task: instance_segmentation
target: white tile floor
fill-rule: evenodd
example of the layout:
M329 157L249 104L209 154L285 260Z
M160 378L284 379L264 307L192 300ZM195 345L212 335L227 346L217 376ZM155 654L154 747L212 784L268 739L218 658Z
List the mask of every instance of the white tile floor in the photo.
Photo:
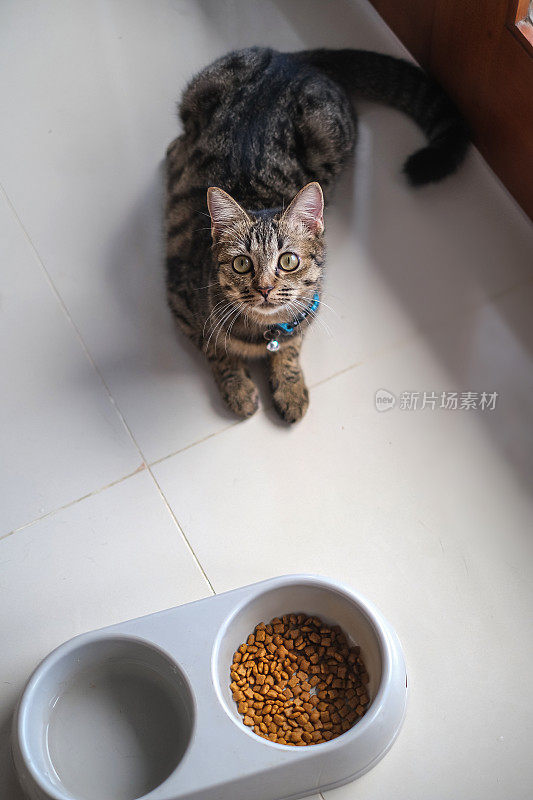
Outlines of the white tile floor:
M174 101L193 72L228 49L258 43L289 49L314 46L356 46L402 55L400 45L364 0L160 1L121 0L30 3L4 0L0 9L0 90L4 110L0 135L0 221L2 248L2 512L0 522L0 782L1 800L21 800L9 763L9 725L15 698L38 660L60 642L77 633L289 571L316 571L343 580L370 596L393 622L405 646L411 680L410 707L403 732L388 756L364 779L325 795L327 800L450 800L519 800L531 797L531 623L533 424L533 228L474 150L455 178L419 192L408 190L398 169L422 138L412 123L389 109L362 104L359 150L329 213L329 278L323 319L332 335L317 326L306 342L303 359L312 391L310 412L301 425L287 431L267 406L247 423L237 424L222 408L202 359L176 333L165 306L161 252L161 158L175 131ZM499 394L495 411L375 411L374 392L382 387L392 391L491 391Z

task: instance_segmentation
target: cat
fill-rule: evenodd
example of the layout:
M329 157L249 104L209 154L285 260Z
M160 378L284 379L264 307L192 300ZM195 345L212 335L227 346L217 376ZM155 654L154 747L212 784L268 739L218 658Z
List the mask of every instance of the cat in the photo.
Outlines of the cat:
M317 314L325 261L323 210L336 179L353 151L356 138L356 116L351 99L353 93L388 104L412 116L427 136L428 144L407 158L403 170L410 184L418 187L453 173L463 159L469 142L465 123L444 93L422 70L407 61L369 51L323 49L289 53L255 47L229 53L201 71L186 88L179 109L184 132L169 145L166 161L167 183L166 218L168 304L183 331L205 353L225 404L239 417L250 417L258 407L258 391L246 367L249 359L266 358L274 408L288 424L304 416L310 399L299 361L303 336Z

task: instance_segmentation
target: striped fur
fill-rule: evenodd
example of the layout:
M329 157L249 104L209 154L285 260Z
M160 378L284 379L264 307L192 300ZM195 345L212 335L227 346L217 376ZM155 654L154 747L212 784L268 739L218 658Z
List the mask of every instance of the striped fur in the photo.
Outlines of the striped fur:
M167 286L169 305L183 331L206 355L226 404L239 416L251 416L257 408L257 391L246 368L247 359L267 356L274 405L285 420L293 422L303 417L308 404L308 394L298 360L302 338L312 317L273 356L266 353L264 331L275 322L289 322L320 289L324 266L324 243L320 186L327 201L336 179L352 152L356 137L356 116L349 93L354 92L390 104L413 117L428 137L428 145L410 157L403 168L411 184L418 185L442 178L456 168L464 156L467 141L464 125L446 96L421 70L399 59L363 51L345 50L337 51L319 50L288 54L260 47L230 53L204 69L187 87L179 107L184 132L168 147L166 222L167 246ZM300 261L295 272L283 272L279 259L283 253L295 253ZM237 274L232 261L242 255L249 257L252 268L248 274ZM208 187L220 187L211 194L211 218L206 201Z

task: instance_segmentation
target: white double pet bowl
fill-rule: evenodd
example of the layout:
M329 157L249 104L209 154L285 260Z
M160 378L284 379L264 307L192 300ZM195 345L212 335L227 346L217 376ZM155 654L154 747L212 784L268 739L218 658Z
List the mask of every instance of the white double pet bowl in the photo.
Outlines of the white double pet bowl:
M37 668L26 687L14 717L13 758L23 788L31 800L263 800L293 800L350 782L374 766L387 752L399 732L406 708L407 682L404 657L396 634L376 608L361 596L334 581L317 576L294 575L277 578L79 636L57 648ZM298 611L341 626L352 644L359 644L370 679L369 692L371 703L365 715L351 730L328 742L306 747L280 745L258 737L244 725L231 696L229 670L234 652L259 622Z

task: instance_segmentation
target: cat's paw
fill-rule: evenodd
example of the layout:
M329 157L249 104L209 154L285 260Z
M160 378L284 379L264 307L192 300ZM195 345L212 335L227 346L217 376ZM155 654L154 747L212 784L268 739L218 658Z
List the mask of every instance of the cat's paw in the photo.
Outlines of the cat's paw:
M272 395L274 407L283 420L288 423L295 423L302 419L306 412L309 404L309 392L303 381L296 383L282 383L274 390Z
M251 379L244 375L235 374L225 380L219 386L222 398L225 403L230 410L239 417L246 418L251 417L257 410L259 403L259 397L257 388Z

